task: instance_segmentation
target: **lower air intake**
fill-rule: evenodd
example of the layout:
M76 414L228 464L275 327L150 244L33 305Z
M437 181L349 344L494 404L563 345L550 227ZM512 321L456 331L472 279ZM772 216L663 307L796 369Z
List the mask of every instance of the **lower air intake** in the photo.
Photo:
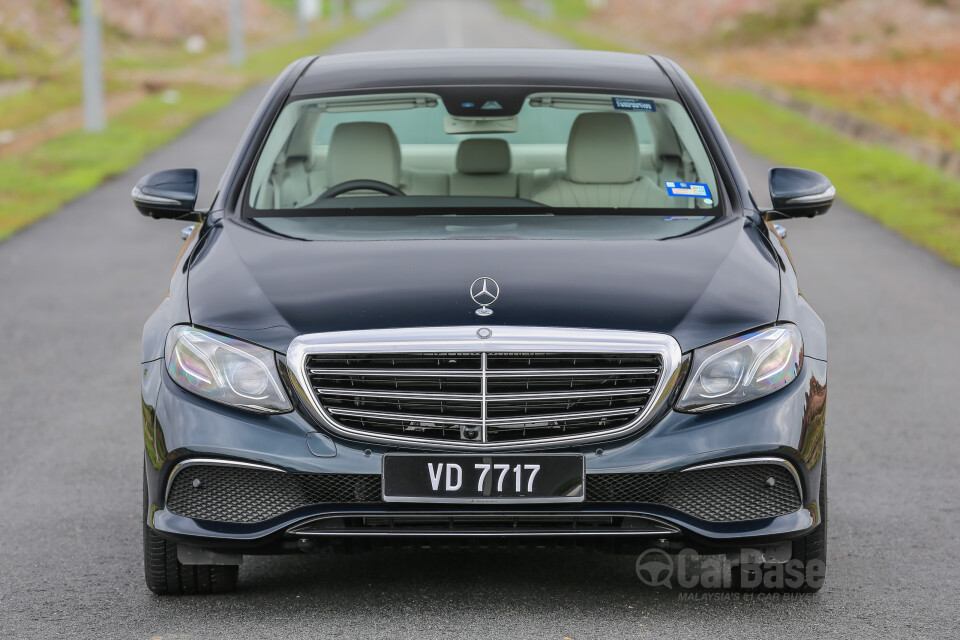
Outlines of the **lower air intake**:
M712 522L746 521L783 515L797 511L802 505L798 486L791 472L782 464L758 463L668 473L590 474L586 475L586 502L635 506L641 504L668 507L693 517ZM236 523L254 523L266 521L304 507L326 504L348 504L381 503L381 476L358 474L300 474L218 465L193 465L185 467L174 477L167 500L167 510L177 515L202 520Z
M193 465L184 468L175 476L167 500L167 508L174 514L196 519L237 523L253 523L265 521L302 507L316 504L369 503L379 502L381 497L381 475L343 474L296 474L238 467L211 465Z
M796 512L802 505L798 486L791 472L782 464L758 463L690 470L683 472L632 474L600 474L587 476L586 500L590 502L634 502L662 505L706 521L717 522L745 521L778 516Z

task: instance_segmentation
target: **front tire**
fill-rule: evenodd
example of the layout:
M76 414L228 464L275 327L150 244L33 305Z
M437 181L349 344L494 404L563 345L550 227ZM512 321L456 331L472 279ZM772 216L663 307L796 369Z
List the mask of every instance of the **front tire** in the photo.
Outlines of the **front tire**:
M809 568L812 563L819 563L823 570L811 579L809 574L807 578L799 587L784 589L788 591L806 593L814 593L819 591L824 584L826 572L827 550L827 463L826 448L824 446L818 503L821 515L821 524L812 532L806 536L793 541L792 550L792 558L799 561L805 568Z
M805 577L799 582L781 583L774 587L763 585L752 586L758 582L757 572L746 569L737 564L732 567L732 584L734 588L745 591L768 590L783 593L814 593L819 591L825 583L827 539L827 463L826 450L824 447L818 503L821 519L820 523L812 532L801 538L795 539L792 543L791 563L797 564ZM770 570L771 566L763 565L761 571Z
M177 545L157 535L147 523L147 515L150 503L147 490L146 473L144 471L143 490L143 515L142 520L143 534L144 567L146 583L149 589L157 595L177 595L227 593L235 589L238 581L239 567L235 565L185 565L179 562L177 552Z

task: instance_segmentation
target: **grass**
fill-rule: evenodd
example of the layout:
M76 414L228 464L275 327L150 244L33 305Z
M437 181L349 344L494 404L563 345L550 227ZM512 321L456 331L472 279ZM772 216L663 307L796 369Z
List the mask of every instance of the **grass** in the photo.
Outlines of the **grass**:
M845 202L920 245L932 250L951 263L960 266L960 182L929 166L906 157L887 147L857 142L747 91L725 87L697 77L697 83L725 131L752 151L778 164L804 167L819 171L830 177ZM499 4L507 15L524 19L535 25L549 30L583 48L625 51L624 47L595 32L587 31L560 16L550 21L534 17L510 0L499 0Z
M781 0L773 4L773 12L753 11L744 13L733 27L723 34L723 39L730 41L749 39L755 41L774 38L783 39L793 39L801 36L805 30L818 22L820 11L825 3L821 0Z
M71 73L71 82L50 82L44 83L27 91L10 96L0 101L0 130L7 129L15 129L33 123L55 112L80 104L82 100L82 93L79 74Z
M175 106L164 103L159 96L150 96L112 119L104 132L94 135L78 132L70 133L35 147L27 152L0 161L0 239L5 237L95 187L104 179L123 171L137 162L148 152L160 146L184 130L199 118L227 104L234 95L232 91L195 87L181 89L181 101Z
M915 242L932 250L954 264L960 266L960 182L929 166L906 157L889 148L853 141L796 113L772 104L750 92L726 88L697 78L698 85L726 132L753 151L777 163L817 170L829 176L844 201Z
M363 30L368 23L346 21L341 27L252 54L240 70L222 69L222 74L237 74L241 79L236 88L182 83L169 87L178 90L179 98L175 104L164 102L162 94L152 94L110 119L105 132L93 134L77 131L57 137L9 158L0 159L0 241L100 184L103 180L134 165L148 153L170 141L199 119L225 106L243 89L261 80L272 77L295 59L316 53ZM1 118L12 123L26 116L29 106L24 98L24 103L5 101ZM393 3L376 19L383 19L398 9L400 4ZM17 108L8 112L6 106L15 104Z
M792 96L811 104L849 113L859 117L866 121L871 121L891 129L917 138L936 141L945 149L960 151L960 129L947 120L933 116L903 100L888 100L872 97L862 97L843 95L827 95L805 88L786 88Z

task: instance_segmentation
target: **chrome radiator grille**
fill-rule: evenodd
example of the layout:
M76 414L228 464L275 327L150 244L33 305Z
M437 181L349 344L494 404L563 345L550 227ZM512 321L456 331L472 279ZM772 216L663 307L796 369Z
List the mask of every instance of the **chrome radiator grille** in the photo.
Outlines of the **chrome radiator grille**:
M585 436L621 428L637 421L656 392L665 366L659 353L570 353L514 351L476 352L442 352L350 353L306 354L304 366L311 389L323 410L340 426L370 435L465 443L509 443L569 436Z

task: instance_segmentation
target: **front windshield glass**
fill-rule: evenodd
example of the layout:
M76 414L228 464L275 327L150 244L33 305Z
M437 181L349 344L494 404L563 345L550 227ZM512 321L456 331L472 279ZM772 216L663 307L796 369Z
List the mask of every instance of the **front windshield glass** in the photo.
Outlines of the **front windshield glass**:
M428 93L399 93L323 97L296 100L284 107L265 143L250 182L245 215L277 232L298 237L379 233L436 237L474 227L479 233L572 237L588 228L611 229L619 226L648 236L651 224L624 221L624 215L653 216L665 221L701 221L720 214L716 182L710 159L688 114L678 102L667 98L589 93L554 92L529 94L515 114L504 115L498 100L459 103L452 115L439 95ZM607 224L596 217L610 215L621 221ZM590 218L589 224L569 216ZM311 223L300 218L319 218Z

